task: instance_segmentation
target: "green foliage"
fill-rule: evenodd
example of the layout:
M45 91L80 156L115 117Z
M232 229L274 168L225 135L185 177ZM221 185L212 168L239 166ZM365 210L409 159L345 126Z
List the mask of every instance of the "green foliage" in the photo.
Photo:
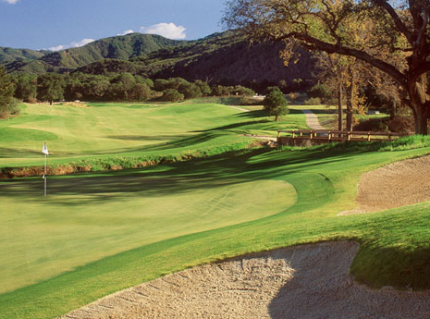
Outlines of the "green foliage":
M53 73L48 73L39 76L37 80L37 98L41 100L48 101L51 105L55 101L59 101L64 98L63 79L61 75Z
M147 84L143 83L137 83L134 88L133 96L134 100L143 101L144 101L148 100L151 96L151 90L149 86Z
M285 98L281 90L277 87L269 87L265 98L263 102L264 107L265 111L271 115L275 116L275 121L278 121L280 116L285 115L289 113L287 100Z
M249 88L240 85L236 85L238 86L235 86L232 93L235 95L242 96L253 96L255 95L255 91Z
M196 80L195 83L200 89L202 95L206 97L211 95L212 93L212 91L208 83L204 81L198 80Z
M22 100L26 102L35 102L36 97L37 93L37 76L30 74L12 74L12 80L15 86L15 92L14 96L17 98Z
M316 84L318 85L314 85L311 89L307 91L307 96L310 98L320 98L322 102L323 101L324 101L331 98L332 97L332 93L330 88L327 86L323 84Z
M9 74L8 76L4 67L0 66L0 117L6 117L9 110L9 105L13 102L14 87L12 83Z
M321 98L317 97L314 97L310 98L306 100L305 100L304 104L307 105L321 105L322 103Z
M165 101L173 102L182 101L184 98L184 94L181 93L174 89L167 89L163 91L163 93L162 100Z

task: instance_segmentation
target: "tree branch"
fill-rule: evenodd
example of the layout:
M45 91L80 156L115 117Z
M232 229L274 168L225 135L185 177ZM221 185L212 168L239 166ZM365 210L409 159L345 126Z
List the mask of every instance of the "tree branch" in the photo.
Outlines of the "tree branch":
M389 4L387 0L372 0L375 4L385 10L392 18L397 28L407 39L409 43L413 46L413 34L409 30L405 24L403 22L393 7Z
M340 45L339 43L335 44L328 43L303 33L292 32L281 37L275 38L275 40L283 40L289 38L295 38L306 43L304 43L306 47L312 50L320 50L329 53L336 53L355 57L358 59L368 63L386 73L390 75L397 83L403 87L406 87L406 76L395 67L392 65L384 61L374 57L367 53L367 52L344 46Z

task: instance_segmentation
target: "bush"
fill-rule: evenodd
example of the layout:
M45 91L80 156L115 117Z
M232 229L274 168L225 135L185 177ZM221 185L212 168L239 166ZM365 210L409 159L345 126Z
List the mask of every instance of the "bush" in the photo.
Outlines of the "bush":
M287 101L284 96L281 90L277 87L270 87L267 89L268 93L263 102L264 108L269 114L275 116L275 121L279 121L278 120L280 116L288 114L289 112L287 105L288 105Z
M148 100L151 96L151 91L150 87L146 84L142 83L137 83L134 88L133 97L137 100L144 100L142 101Z
M161 99L164 101L175 102L184 100L184 95L176 90L174 89L166 89L163 93L163 95Z
M322 84L318 84L314 86L307 92L307 96L310 98L319 98L322 100L330 99L331 95L331 89L328 87Z
M376 131L387 132L389 131L402 134L408 134L414 132L414 119L410 116L398 116L392 119L382 118L370 119L362 121L354 127L354 130L359 131Z
M232 93L236 95L243 96L254 96L255 94L255 92L251 89L243 86L237 85L239 86L235 86L233 91Z
M263 101L260 99L258 99L250 97L243 97L241 98L240 99L240 105L246 106L261 105Z
M19 106L21 102L20 100L14 98L12 102L9 104L8 109L9 114L13 115L17 115L20 114L20 106Z
M185 86L180 88L180 93L182 93L186 99L190 99L202 97L202 92L199 86L190 83L189 85Z
M307 105L321 105L322 103L320 98L318 97L312 97L314 98L310 98L306 100L305 100L304 104Z
M388 127L386 123L386 119L377 118L375 119L369 119L362 121L361 121L356 125L354 126L354 130L357 131L379 131L384 132L389 131Z
M402 134L407 134L415 131L414 123L414 119L410 116L397 116L392 119L390 119L387 123L387 125L392 132L396 132Z
M233 93L234 87L228 86L229 87L218 85L212 88L212 94L215 96L229 96Z

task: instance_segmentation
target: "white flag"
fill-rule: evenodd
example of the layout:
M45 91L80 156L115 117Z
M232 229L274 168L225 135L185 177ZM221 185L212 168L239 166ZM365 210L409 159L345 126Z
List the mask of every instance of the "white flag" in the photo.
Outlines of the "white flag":
M43 153L46 155L50 155L49 154L46 142L45 142L43 147L42 152Z

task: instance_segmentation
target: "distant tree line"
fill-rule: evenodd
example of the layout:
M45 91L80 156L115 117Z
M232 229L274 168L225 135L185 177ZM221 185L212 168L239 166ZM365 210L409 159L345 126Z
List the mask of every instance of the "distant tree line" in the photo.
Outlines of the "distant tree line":
M28 102L45 101L51 103L64 100L69 101L81 100L90 101L146 101L152 99L167 101L178 101L195 98L211 96L250 96L255 94L254 90L241 86L210 86L207 82L199 80L189 82L182 78L158 79L154 80L129 73L121 73L110 76L100 75L92 75L81 73L59 74L51 73L41 75L25 74L12 74L10 78L15 98Z
M12 114L12 115L18 113L19 111L17 104L13 97L14 93L14 86L9 75L7 73L4 67L0 66L0 118L5 118Z

